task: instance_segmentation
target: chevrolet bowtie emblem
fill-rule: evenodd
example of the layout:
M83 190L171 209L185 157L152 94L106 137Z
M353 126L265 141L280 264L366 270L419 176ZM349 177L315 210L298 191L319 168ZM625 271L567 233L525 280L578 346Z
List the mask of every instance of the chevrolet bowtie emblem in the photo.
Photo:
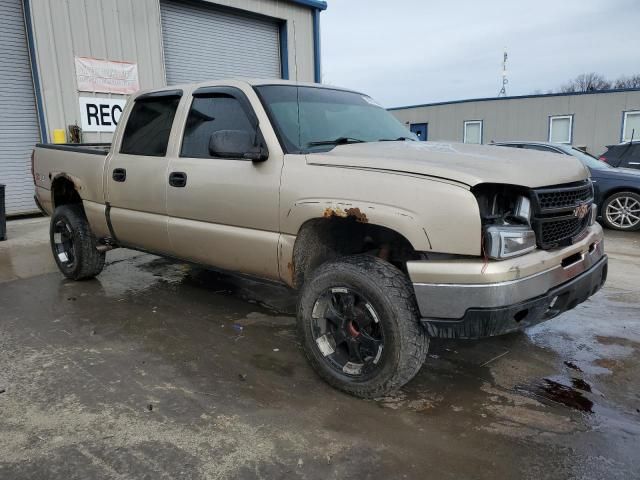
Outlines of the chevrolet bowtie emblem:
M574 216L578 218L578 219L582 219L588 214L589 210L589 205L587 204L582 204L575 208L573 212Z

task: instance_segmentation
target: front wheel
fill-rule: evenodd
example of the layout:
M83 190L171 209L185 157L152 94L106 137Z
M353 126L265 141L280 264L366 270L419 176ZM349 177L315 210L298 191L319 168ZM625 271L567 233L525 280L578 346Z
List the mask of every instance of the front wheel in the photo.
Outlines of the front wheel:
M53 255L59 269L67 278L74 280L81 280L93 278L102 271L105 261L105 253L97 250L97 242L91 231L81 205L75 204L58 206L51 217L50 232L50 239Z
M418 313L412 286L405 275L392 265L376 257L362 255L336 259L320 266L304 284L298 308L298 328L302 338L305 352L312 366L323 379L336 388L359 397L372 398L385 395L403 386L417 374L425 360L428 348L428 338L419 323Z
M602 207L602 219L605 226L612 229L624 231L634 231L640 229L640 195L634 192L619 192L607 198Z

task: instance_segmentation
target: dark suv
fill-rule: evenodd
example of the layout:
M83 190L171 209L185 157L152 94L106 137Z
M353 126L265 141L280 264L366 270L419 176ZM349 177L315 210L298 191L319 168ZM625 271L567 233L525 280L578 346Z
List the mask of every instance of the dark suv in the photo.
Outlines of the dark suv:
M621 144L613 145L608 146L606 151L598 158L615 167L622 167L640 169L640 141L634 141Z

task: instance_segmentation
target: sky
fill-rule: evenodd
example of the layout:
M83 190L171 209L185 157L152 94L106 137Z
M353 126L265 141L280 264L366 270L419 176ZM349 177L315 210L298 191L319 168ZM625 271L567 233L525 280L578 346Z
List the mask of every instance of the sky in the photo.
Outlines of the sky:
M503 51L508 50L507 95L523 95L554 90L581 73L595 71L611 79L640 72L640 0L539 0L533 1L471 0L327 0L328 8L321 16L322 81L326 83L354 89L370 95L386 107L495 96L500 92Z

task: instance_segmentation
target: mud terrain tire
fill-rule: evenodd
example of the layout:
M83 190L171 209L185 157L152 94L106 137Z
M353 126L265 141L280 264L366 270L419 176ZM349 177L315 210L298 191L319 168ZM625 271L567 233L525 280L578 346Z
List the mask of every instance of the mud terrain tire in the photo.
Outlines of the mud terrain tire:
M333 387L358 397L373 398L387 395L407 383L418 373L427 355L429 340L423 328L419 323L419 316L412 285L406 275L386 261L369 255L357 255L328 261L317 268L303 286L298 306L297 319L299 333L306 355L315 371ZM371 349L367 351L362 348L355 352L358 362L346 361L340 370L340 356L351 358L352 346L357 344L358 339L364 339L367 328L367 347L376 346L382 353L375 356ZM335 305L345 305L344 315L336 313L341 309ZM348 325L340 330L336 323ZM350 343L345 349L340 341ZM355 321L348 318L363 319Z

